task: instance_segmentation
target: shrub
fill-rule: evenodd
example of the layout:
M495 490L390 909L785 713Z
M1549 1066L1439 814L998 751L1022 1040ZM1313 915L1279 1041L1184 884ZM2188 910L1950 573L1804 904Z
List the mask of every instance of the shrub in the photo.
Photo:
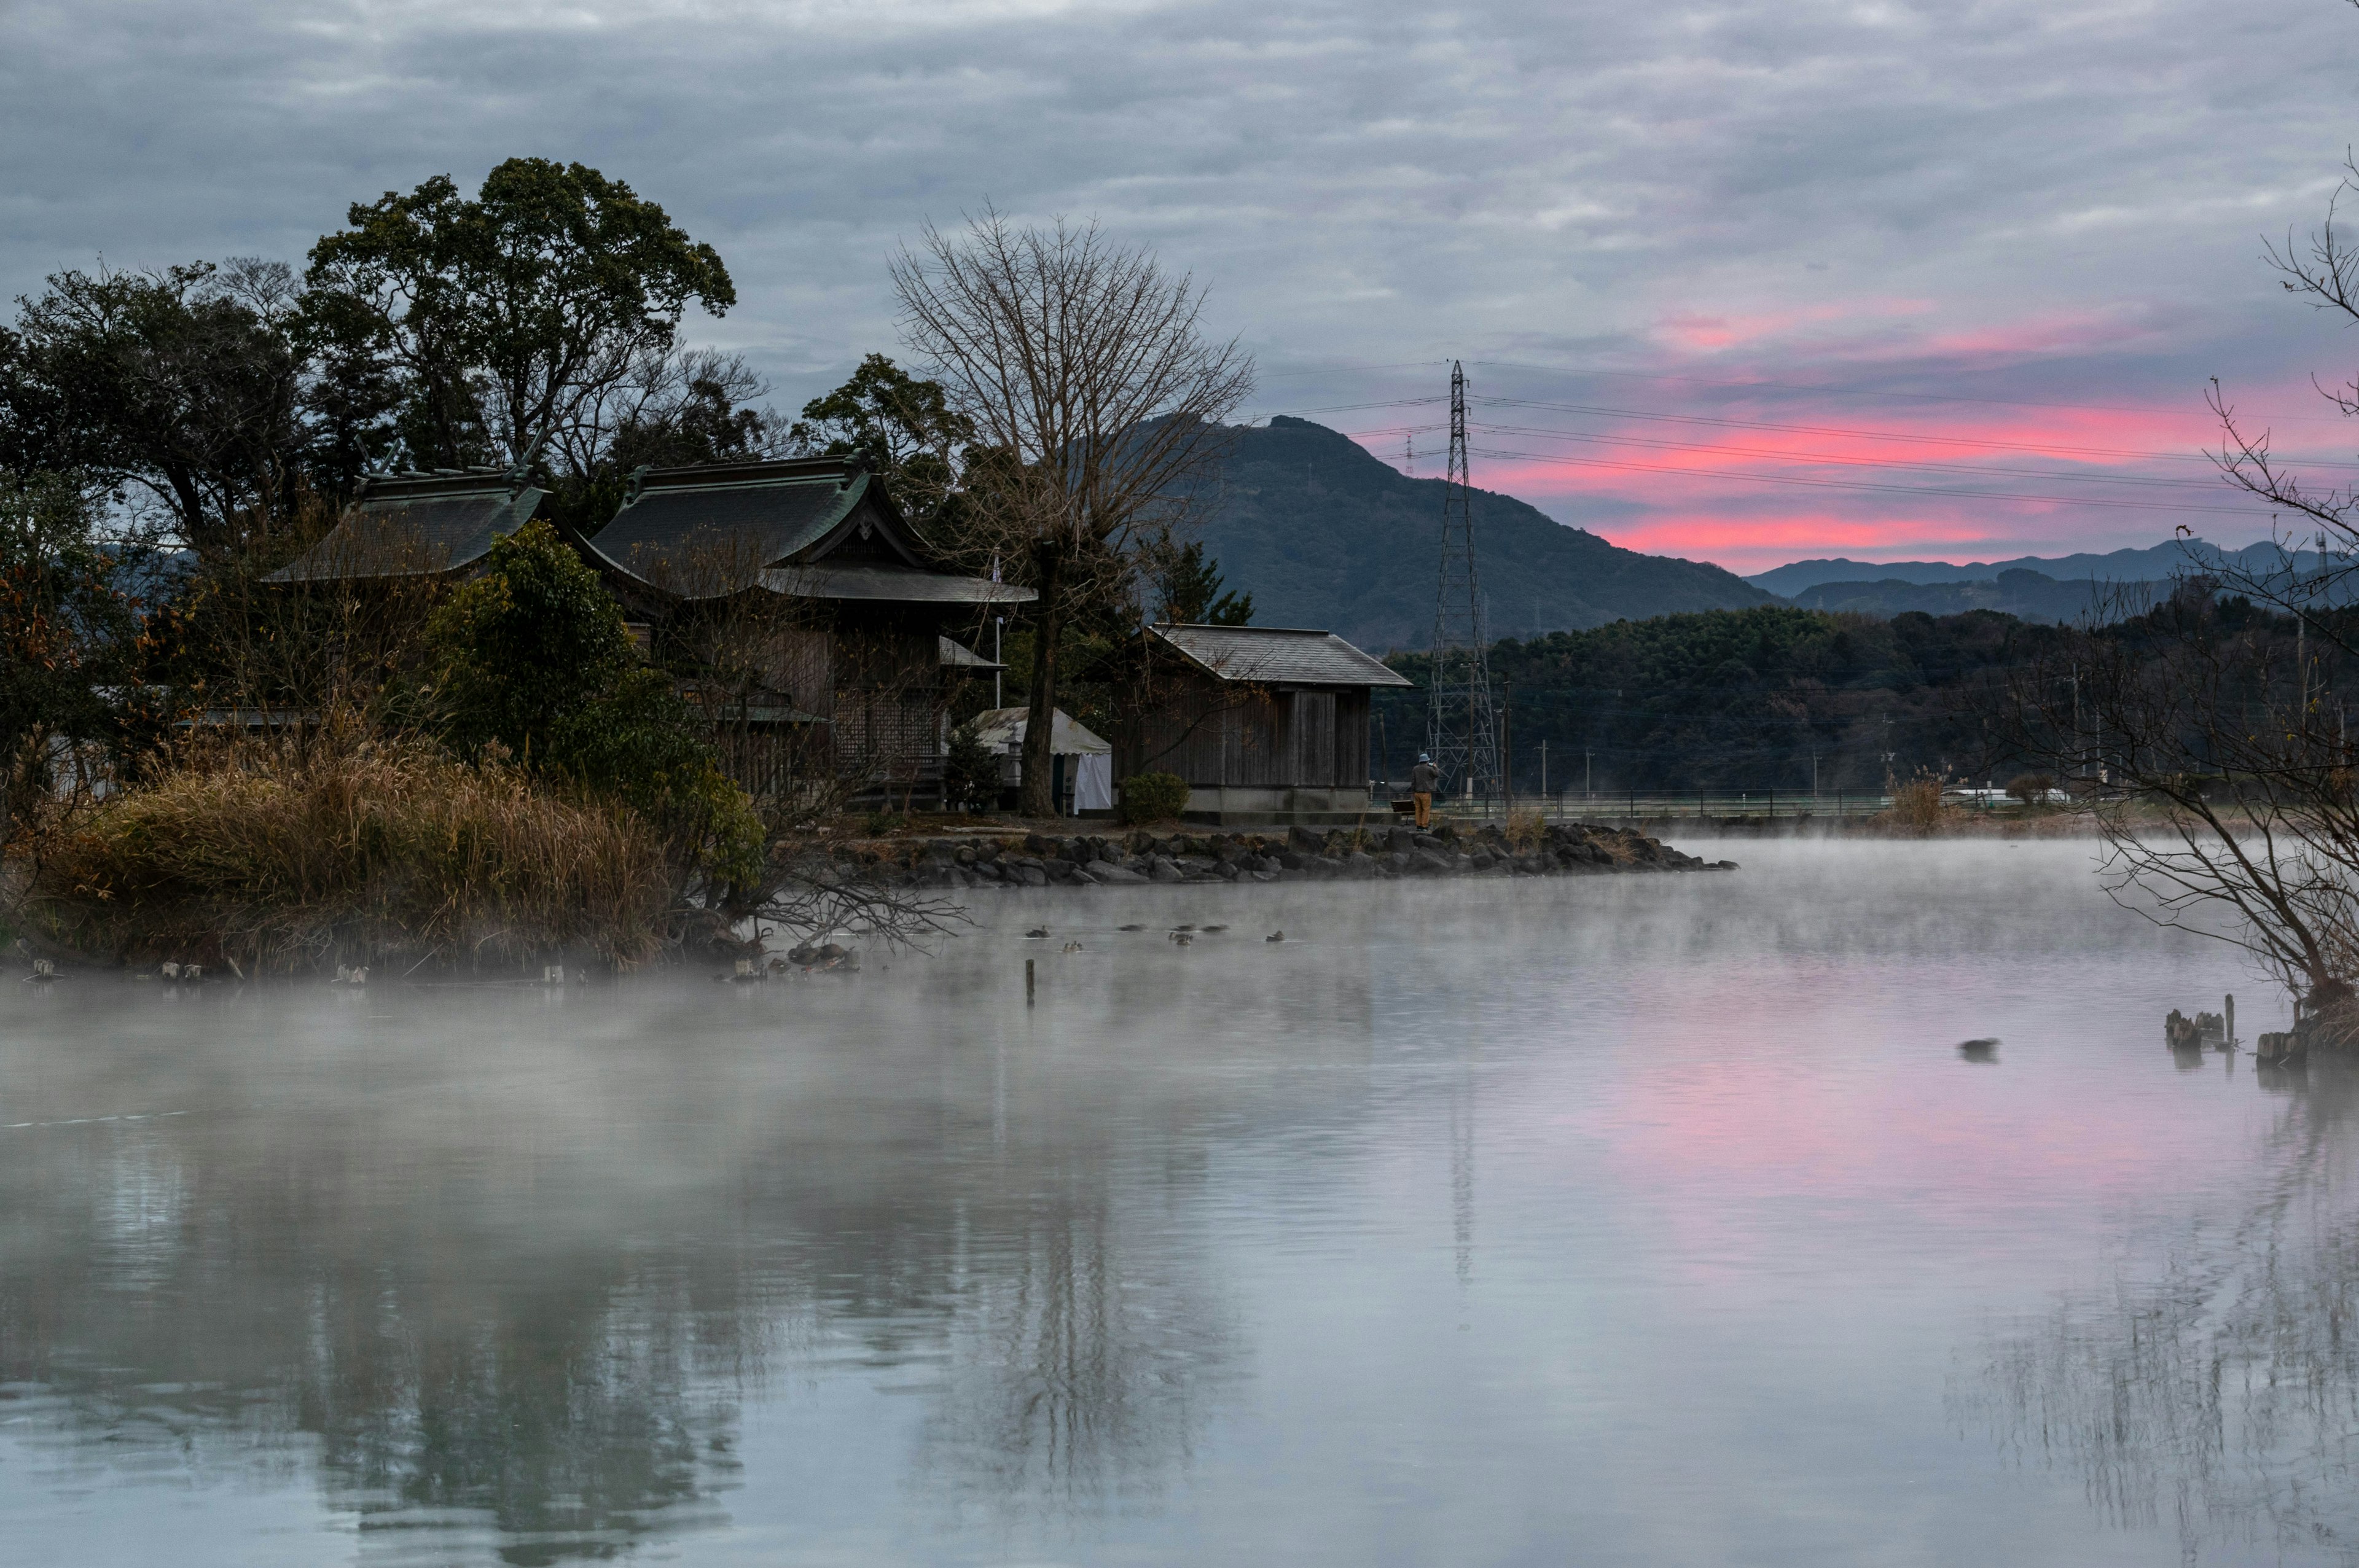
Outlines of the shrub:
M297 969L335 961L521 961L560 946L586 946L618 965L645 960L658 949L674 884L656 833L626 806L570 798L496 759L479 766L454 762L427 743L321 741L302 752L265 743L187 752L158 767L145 783L52 829L32 857L27 911L62 943L133 960L184 957L240 962L248 971Z
M1913 834L1929 835L1939 830L1951 821L1955 813L1943 803L1941 780L1930 774L1921 773L1908 781L1891 784L1892 805L1881 816L1887 825Z
M1182 778L1168 773L1143 773L1123 780L1119 816L1124 824L1136 826L1177 818L1186 808L1190 788Z
M766 832L751 802L723 770L670 674L640 665L618 603L548 524L536 522L498 541L487 556L484 573L458 589L429 621L425 635L436 686L423 700L440 734L465 756L484 756L495 744L535 768L626 803L662 833L713 883L749 888L762 876Z
M494 740L530 763L542 760L551 730L570 711L604 697L636 663L635 648L618 605L592 571L545 523L535 522L497 541L485 557L484 573L457 589L426 625L425 643L437 684L429 702L445 740L471 756Z
M953 809L972 811L977 806L995 805L1001 785L1001 758L980 741L980 722L971 720L951 730L945 756L944 772L945 805Z
M2006 794L2027 807L2045 803L2049 793L2056 786L2052 775L2042 773L2027 773L2012 779L2006 787Z

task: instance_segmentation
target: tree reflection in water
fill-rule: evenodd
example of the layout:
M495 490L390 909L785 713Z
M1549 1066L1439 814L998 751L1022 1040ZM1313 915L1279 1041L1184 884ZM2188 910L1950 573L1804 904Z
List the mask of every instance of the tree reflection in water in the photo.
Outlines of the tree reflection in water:
M1994 1349L1979 1389L1964 1398L2017 1458L2077 1469L2091 1502L2109 1522L2132 1530L2174 1525L2190 1561L2207 1542L2244 1542L2359 1563L2359 1065L2322 1060L2303 1072L2263 1071L2260 1087L2288 1098L2254 1168L2262 1173L2259 1194L2223 1223L2200 1219L2179 1234L2162 1263L2118 1281L2110 1295L2066 1302L2046 1321Z
M506 1041L497 1072L453 1075L424 1047L280 1074L234 1030L190 1069L229 1085L188 1118L0 1135L0 1379L57 1462L113 1486L144 1471L318 1473L332 1506L358 1514L364 1539L398 1552L472 1535L474 1553L523 1563L616 1555L645 1538L721 1523L738 1475L740 1410L791 1368L851 1365L874 1380L929 1379L909 1484L928 1498L1038 1518L1126 1505L1169 1487L1242 1360L1213 1254L1207 1150L1352 1113L1321 1065L1365 1064L1366 971L1348 963L1288 1002L1319 1023L1288 1041L1279 1075L1109 1052L1098 1026L1059 1038L940 1039L885 1018L875 1031L782 1059L768 1019L760 1048L713 1047L705 1057L579 1048L570 1024L545 1041ZM155 1092L156 1065L60 1045L28 1057L19 1040L13 1065L59 1104L115 1104ZM1216 1039L1195 998L1158 999L1173 1032ZM648 1038L683 1038L663 1014L631 1022ZM1117 978L1101 1005L1137 1008ZM913 985L913 1008L949 1005ZM1201 1007L1229 1005L1208 979ZM681 1012L712 1017L701 992Z

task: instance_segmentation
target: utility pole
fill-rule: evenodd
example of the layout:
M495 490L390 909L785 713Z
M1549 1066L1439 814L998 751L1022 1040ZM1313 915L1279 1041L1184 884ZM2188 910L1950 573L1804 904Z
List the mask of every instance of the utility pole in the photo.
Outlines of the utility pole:
M1511 684L1503 677L1499 722L1500 727L1501 791L1503 820L1513 821L1511 700Z
M2073 665L2070 677L2073 698L2073 719L2072 749L2076 766L2082 776L2085 776L2085 756L2082 741L2082 720L2080 693L2080 680L2077 665Z
M1584 749L1583 752L1584 763L1584 795L1585 805L1593 795L1593 750Z
M1450 436L1430 694L1428 750L1440 772L1443 791L1455 790L1470 802L1479 790L1485 797L1497 791L1501 777L1497 724L1493 704L1472 517L1465 415L1465 380L1461 363L1452 362Z
M1544 736L1540 745L1540 790L1542 809L1545 811L1549 799L1548 780L1548 742Z

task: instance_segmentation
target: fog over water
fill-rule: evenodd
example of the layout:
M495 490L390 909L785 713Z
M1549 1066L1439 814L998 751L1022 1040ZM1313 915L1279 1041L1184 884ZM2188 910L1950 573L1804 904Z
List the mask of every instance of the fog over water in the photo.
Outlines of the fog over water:
M869 956L865 972L738 988L677 972L573 987L199 987L88 977L0 987L0 1508L16 1560L88 1563L2359 1563L2351 1444L2359 1428L2359 1092L2343 1072L2256 1077L2248 1058L2166 1052L2160 1018L2237 993L2240 1033L2281 1027L2288 1009L2228 948L2155 927L2104 898L2085 844L1745 844L1739 874L1045 894L983 899L975 928L929 956ZM1162 935L1171 921L1231 924L1183 950Z

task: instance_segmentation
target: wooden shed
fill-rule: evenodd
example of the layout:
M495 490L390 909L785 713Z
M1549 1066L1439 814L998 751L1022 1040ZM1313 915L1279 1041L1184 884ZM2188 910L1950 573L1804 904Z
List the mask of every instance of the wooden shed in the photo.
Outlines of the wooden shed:
M1321 630L1172 624L1147 631L1148 694L1117 760L1117 773L1174 773L1190 784L1189 816L1223 823L1279 820L1308 823L1357 817L1368 803L1370 693L1376 687L1408 687L1413 684L1338 635Z

